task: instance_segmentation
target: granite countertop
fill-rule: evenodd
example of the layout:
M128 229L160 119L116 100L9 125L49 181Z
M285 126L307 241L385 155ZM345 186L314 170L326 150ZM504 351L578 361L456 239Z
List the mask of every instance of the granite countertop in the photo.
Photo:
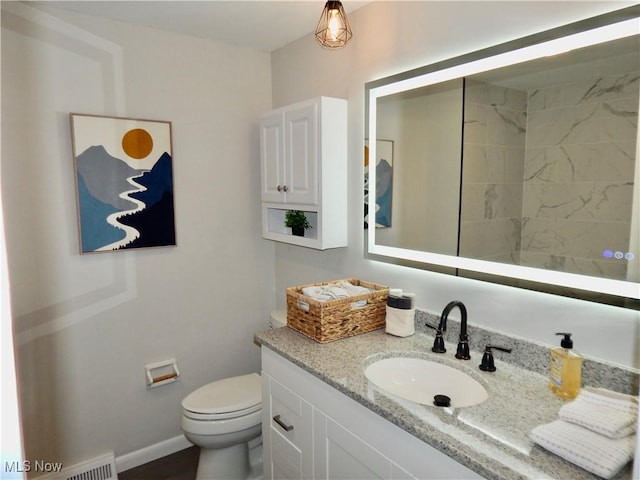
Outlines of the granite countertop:
M540 372L500 360L510 354L494 351L497 371L492 373L480 371L478 366L482 357L482 351L472 349L470 361L455 359L456 344L446 342L447 354L431 353L434 333L417 330L415 335L404 338L394 337L380 330L321 345L286 326L258 333L255 338L258 343L269 348L384 418L393 423L487 479L594 479L598 477L546 451L529 440L528 433L534 427L557 419L558 410L564 403L547 388L547 377ZM363 372L367 365L380 358L398 355L420 357L454 366L470 375L481 383L489 393L489 399L478 405L456 409L425 406L396 397L383 391L368 381ZM631 462L614 479L631 479ZM519 356L518 351L514 349L513 356Z

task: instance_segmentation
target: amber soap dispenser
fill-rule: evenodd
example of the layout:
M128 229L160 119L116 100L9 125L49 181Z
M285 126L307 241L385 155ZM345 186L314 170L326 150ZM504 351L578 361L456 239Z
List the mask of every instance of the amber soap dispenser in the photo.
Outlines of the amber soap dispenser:
M583 360L582 356L573 350L573 342L571 338L572 333L556 333L556 335L564 335L560 347L556 347L551 349L550 355L549 388L557 395L561 398L566 400L575 398L580 391L581 385L581 372Z

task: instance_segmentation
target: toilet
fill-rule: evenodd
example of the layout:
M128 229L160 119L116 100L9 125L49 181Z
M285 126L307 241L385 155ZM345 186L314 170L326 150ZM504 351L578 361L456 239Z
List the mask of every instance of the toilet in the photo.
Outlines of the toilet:
M287 325L287 314L286 310L273 310L270 315L269 328L271 329L283 327Z
M249 447L259 441L261 434L262 408L261 389L261 376L255 373L228 378L210 383L196 390L183 399L181 427L186 438L195 445L200 447L200 452L196 480L229 479L260 479L262 474L261 454L251 462Z

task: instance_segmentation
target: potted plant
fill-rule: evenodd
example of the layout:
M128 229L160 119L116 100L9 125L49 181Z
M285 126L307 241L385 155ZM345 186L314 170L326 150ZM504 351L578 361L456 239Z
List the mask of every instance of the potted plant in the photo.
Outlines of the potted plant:
M304 230L312 228L307 219L304 212L299 210L288 210L285 214L285 226L292 228L292 234L298 236L304 236Z

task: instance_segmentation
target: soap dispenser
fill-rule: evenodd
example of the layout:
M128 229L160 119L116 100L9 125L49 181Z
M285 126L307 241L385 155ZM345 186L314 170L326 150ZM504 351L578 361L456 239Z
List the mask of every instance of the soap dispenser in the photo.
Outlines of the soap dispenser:
M559 347L552 348L550 357L549 388L557 395L561 398L566 400L575 398L580 391L581 385L581 373L583 357L573 350L573 342L571 338L572 333L555 333L564 336Z

